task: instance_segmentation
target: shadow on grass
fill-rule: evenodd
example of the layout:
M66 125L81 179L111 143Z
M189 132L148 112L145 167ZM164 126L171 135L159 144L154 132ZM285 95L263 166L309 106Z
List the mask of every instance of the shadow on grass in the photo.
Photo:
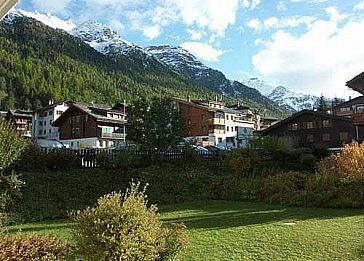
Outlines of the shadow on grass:
M48 232L56 230L60 230L71 229L74 227L74 223L70 221L64 220L60 221L51 221L44 223L33 223L27 224L8 227L8 229L7 229L9 233L15 233L19 231L26 233L36 233L44 231L48 233Z
M186 224L188 228L204 228L223 229L233 227L245 226L283 221L301 221L311 219L327 219L340 218L360 215L364 215L364 210L342 209L301 208L291 208L280 206L257 203L245 202L219 201L201 201L161 207L160 209L162 216L162 220L169 223L176 222L182 222Z

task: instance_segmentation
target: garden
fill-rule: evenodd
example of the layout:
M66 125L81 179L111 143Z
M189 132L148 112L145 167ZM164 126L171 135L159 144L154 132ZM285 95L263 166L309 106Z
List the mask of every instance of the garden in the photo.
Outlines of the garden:
M0 260L335 260L362 260L364 256L363 236L364 200L364 146L354 142L345 146L342 152L330 155L326 149L295 149L285 140L272 138L256 141L251 149L242 149L224 153L218 161L203 161L191 150L186 150L182 159L174 162L154 161L142 161L130 152L122 152L112 159L105 155L99 155L100 167L96 169L75 168L75 155L66 150L61 150L50 155L31 147L0 123L1 171L1 227Z

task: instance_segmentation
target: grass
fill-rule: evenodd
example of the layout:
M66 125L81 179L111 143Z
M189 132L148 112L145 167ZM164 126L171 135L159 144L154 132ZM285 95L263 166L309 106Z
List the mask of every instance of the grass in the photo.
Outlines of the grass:
M350 210L307 208L290 208L256 203L221 201L201 201L160 207L161 217L165 222L184 222L188 228L187 232L189 236L191 244L184 254L183 260L352 260L364 260L364 210ZM70 233L73 224L68 221L54 221L56 222L36 223L10 227L11 233L20 229L24 232L49 233L57 235L61 238L71 240Z

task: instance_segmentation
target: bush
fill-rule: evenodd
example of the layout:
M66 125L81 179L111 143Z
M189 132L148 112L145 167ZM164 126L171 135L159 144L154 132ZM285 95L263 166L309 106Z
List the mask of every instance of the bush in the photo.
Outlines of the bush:
M51 170L57 170L55 171L64 170L69 170L76 166L77 164L77 157L73 151L69 149L65 148L60 148L62 149L58 149L53 152L52 152L47 155L47 167Z
M6 233L2 239L1 237L0 244L0 260L4 261L25 260L39 260L37 261L63 260L63 258L67 256L69 248L68 249L68 244L60 241L54 237L45 235L41 235L29 234L25 236L20 235L20 233L15 234L17 235L11 236Z
M101 152L96 156L96 160L97 164L100 169L112 169L116 166L115 165L113 157L110 153L106 152Z
M128 169L140 166L141 163L140 160L139 156L137 155L135 151L130 151L127 150L123 151L119 151L116 156L115 159L115 166L120 169L124 170L128 170Z
M96 207L89 207L82 211L77 211L73 218L76 223L74 236L78 253L89 260L106 260L110 261L115 260L162 260L161 258L165 256L171 259L181 250L180 246L184 242L179 240L180 236L177 232L169 233L163 233L162 228L162 223L158 218L157 207L151 204L148 208L145 193L145 188L139 192L139 183L137 184L132 184L130 189L128 189L124 195L114 192L100 198Z
M18 171L45 171L47 168L47 154L43 151L31 144L25 149L16 165L15 164L15 169Z

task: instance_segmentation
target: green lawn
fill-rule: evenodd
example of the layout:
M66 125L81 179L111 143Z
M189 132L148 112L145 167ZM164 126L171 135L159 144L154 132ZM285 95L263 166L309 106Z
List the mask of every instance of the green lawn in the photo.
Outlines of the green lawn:
M304 208L292 208L254 203L223 201L200 201L161 207L160 210L162 219L167 222L184 222L188 228L187 232L189 236L191 244L184 256L183 260L327 260L364 260L364 210L347 210ZM56 222L28 224L9 228L13 232L20 228L25 232L51 233L70 240L70 230L73 224L66 221L56 221Z

